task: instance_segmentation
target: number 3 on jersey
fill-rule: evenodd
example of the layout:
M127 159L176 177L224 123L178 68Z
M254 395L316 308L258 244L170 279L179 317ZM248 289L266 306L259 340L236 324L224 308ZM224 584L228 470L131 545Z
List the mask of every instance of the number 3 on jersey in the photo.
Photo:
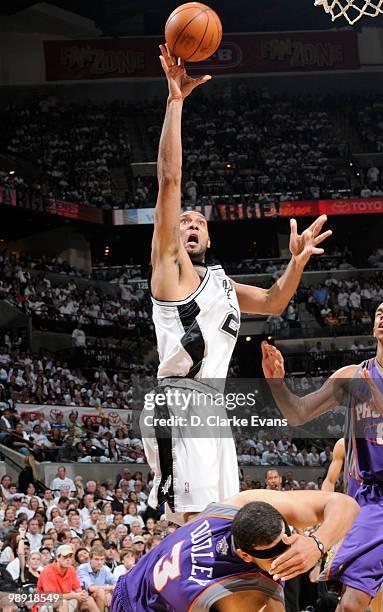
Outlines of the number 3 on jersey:
M237 338L240 326L240 320L238 312L236 310L232 310L231 312L227 314L223 323L220 328L223 331L234 337L235 340Z
M173 580L180 576L181 572L180 563L180 555L182 546L185 541L181 541L174 545L170 553L170 559L167 559L165 554L156 564L153 570L153 581L155 589L159 592L164 588L169 580Z

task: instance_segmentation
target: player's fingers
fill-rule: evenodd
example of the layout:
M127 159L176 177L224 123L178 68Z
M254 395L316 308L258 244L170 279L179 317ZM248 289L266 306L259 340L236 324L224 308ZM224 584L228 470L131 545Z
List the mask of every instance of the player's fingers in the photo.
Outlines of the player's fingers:
M324 224L327 220L327 216L326 215L322 215L316 219L309 227L308 229L309 229L314 232L315 237L320 232Z
M281 567L295 557L296 557L297 551L293 549L289 549L272 562L270 569L270 573L275 570L279 570L280 566Z
M290 580L296 577L307 570L305 568L304 566L301 568L295 569L293 572L286 575L281 576L281 578L280 579L285 582L286 581Z
M169 67L165 59L161 54L159 57L159 58L163 69L166 74L170 73L169 72Z
M319 255L324 254L324 249L322 248L318 248L314 247L313 249L312 247L312 254L316 254Z
M275 576L281 577L282 575L286 575L292 571L296 571L297 568L303 564L301 557L296 558L298 554L295 550L294 558L289 560L284 563L279 565L272 571L273 577L276 580Z
M211 75L205 75L199 78L195 79L194 80L194 86L198 86L212 79Z
M177 66L177 59L175 55L171 52L167 43L166 44L167 55L169 63L170 67Z
M170 63L169 53L167 45L160 44L159 47L162 55L168 66Z
M296 238L297 236L297 222L295 219L291 219L290 222L291 236L292 238Z
M329 230L319 235L315 238L315 244L318 244L332 235L332 230Z

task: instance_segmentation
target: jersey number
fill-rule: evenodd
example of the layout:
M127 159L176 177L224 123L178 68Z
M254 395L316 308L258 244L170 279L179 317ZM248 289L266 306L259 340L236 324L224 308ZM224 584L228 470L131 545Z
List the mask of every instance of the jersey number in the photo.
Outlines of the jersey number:
M173 546L170 555L170 559L166 559L165 555L155 564L153 571L153 580L155 588L159 593L164 588L169 580L173 580L180 576L181 572L180 565L180 555L182 546L184 541L181 541Z
M224 322L221 326L221 330L231 335L236 339L238 335L240 324L240 320L237 312L232 310L226 317Z

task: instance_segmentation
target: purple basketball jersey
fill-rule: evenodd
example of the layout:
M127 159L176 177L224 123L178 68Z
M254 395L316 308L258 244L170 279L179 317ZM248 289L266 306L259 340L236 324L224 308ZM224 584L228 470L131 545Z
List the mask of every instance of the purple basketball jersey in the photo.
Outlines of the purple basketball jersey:
M183 612L207 610L217 601L238 591L257 590L283 603L283 588L260 570L255 564L244 563L234 552L231 540L231 523L239 508L231 505L212 503L198 517L166 538L156 547L144 556L130 572L120 578L113 593L112 612L147 612L151 610L174 612Z
M327 555L326 566L322 576L323 579L336 578L346 585L366 593L374 598L383 583L383 418L378 411L383 409L378 395L383 393L383 369L375 358L362 364L351 384L345 426L346 461L345 470L347 477L347 493L359 503L361 510L352 527L343 540L332 548ZM376 386L378 406L371 401L372 395L368 384L361 376L362 370L367 368Z
M351 479L347 492L354 497L357 491L353 478L361 485L383 484L383 418L374 404L371 400L372 396L367 382L360 378L363 369L367 368L377 390L381 394L382 400L379 410L383 408L383 369L375 359L362 363L355 380L351 382L348 406L348 410L346 414L345 432L347 476Z

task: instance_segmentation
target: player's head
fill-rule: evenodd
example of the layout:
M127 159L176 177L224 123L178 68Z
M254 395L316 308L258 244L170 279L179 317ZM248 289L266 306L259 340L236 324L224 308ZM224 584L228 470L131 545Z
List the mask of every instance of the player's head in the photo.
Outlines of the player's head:
M180 227L181 239L190 257L193 262L204 262L206 251L210 246L210 240L208 230L207 220L202 213L195 211L185 211L180 216Z
M238 556L246 562L251 563L255 563L262 569L268 571L270 568L273 560L285 552L288 547L282 540L283 534L291 535L290 530L283 517L272 505L264 502L251 502L242 507L235 517L232 524L233 545Z
M374 324L373 333L374 337L376 338L378 342L383 343L383 301L378 307L375 312Z

